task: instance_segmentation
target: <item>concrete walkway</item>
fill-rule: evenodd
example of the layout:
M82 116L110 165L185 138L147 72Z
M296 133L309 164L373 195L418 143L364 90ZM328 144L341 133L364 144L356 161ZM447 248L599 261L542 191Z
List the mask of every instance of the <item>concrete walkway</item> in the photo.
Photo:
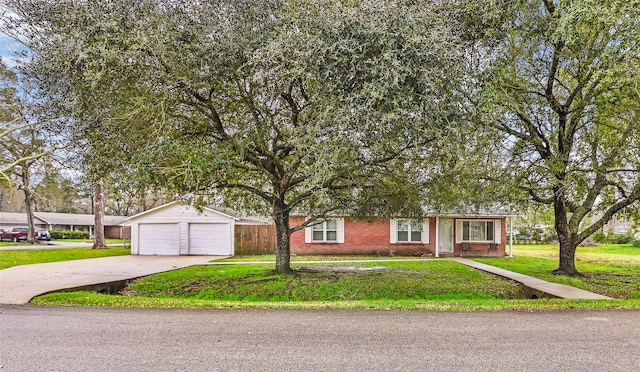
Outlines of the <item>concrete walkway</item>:
M611 299L613 298L565 285L548 282L537 278L517 273L489 265L484 264L463 258L455 257L450 259L474 268L510 279L519 282L532 290L538 298L545 297L553 297L567 299L579 299L594 300Z
M194 265L202 264L224 256L146 256L129 255L125 256L119 256L25 265L11 267L0 271L0 304L27 304L33 297L53 291L131 279Z

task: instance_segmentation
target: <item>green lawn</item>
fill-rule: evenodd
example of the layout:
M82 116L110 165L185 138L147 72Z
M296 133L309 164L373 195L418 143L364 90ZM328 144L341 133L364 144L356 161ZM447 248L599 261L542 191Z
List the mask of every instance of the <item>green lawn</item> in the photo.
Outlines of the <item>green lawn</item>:
M72 248L50 249L18 250L6 250L0 251L0 269L5 269L14 266L39 263L63 261L90 258L95 258L112 256L129 255L131 250L127 248L114 247L114 248L94 250L90 248Z
M147 297L156 297L232 301L326 301L349 300L450 300L473 299L504 299L521 298L523 294L520 286L510 281L477 271L451 261L425 260L426 261L365 263L354 265L337 263L333 264L293 265L300 270L292 275L275 274L270 265L246 265L196 266L151 276L138 280L126 289L126 293Z
M491 258L475 259L476 261L492 265L552 282L570 285L587 290L620 299L640 299L640 248L629 245L612 245L593 247L578 247L576 255L576 267L583 275L575 277L570 277L554 275L551 272L558 267L558 247L549 245L528 245L514 246L514 258Z
M56 239L55 242L58 243L71 242L76 243L81 242L92 243L94 240L80 239ZM0 242L0 246L14 246L18 247L23 246L28 246L32 245L25 242ZM122 244L124 240L120 239L105 239L105 244ZM129 242L129 240L126 241Z
M108 295L84 292L50 294L36 298L31 303L54 305L136 307L213 308L308 308L409 309L467 311L508 309L513 310L629 308L640 308L639 288L640 278L640 249L629 246L603 246L595 248L580 248L578 254L578 268L587 274L583 277L575 278L558 277L549 274L557 265L555 246L515 246L515 258L483 259L477 260L548 280L561 282L619 298L615 300L602 300L522 299L522 290L518 285L508 280L477 271L452 261L440 259L413 259L398 257L387 263L381 257L343 256L292 256L292 267L298 271L292 275L283 275L272 272L274 257L269 255L231 258L225 261L266 262L270 264L215 265L197 266L149 276L132 282L120 295ZM319 263L312 261L330 261L339 259L351 260L370 259L377 262Z

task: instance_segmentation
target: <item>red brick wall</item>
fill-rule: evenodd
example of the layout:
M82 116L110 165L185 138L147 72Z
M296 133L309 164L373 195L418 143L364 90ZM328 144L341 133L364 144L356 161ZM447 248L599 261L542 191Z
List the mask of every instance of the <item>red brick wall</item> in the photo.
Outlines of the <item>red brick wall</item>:
M105 226L104 229L105 238L116 239L122 239L124 235L125 237L126 235L129 239L131 235L130 231L131 227L129 226Z
M345 254L394 255L413 255L432 254L435 250L435 220L431 218L429 229L429 244L414 243L406 244L390 244L390 220L375 220L371 223L366 221L355 221L349 218L344 218L344 243L305 243L305 236L304 229L292 234L290 243L291 247L291 253L296 254ZM304 222L304 217L290 217L290 226L294 227Z
M373 222L355 221L349 218L345 218L344 225L344 243L305 243L305 236L304 229L291 235L291 254L342 254L397 255L412 255L435 254L436 227L435 218L429 218L429 244L416 243L406 244L390 244L390 220L374 220ZM455 243L455 238L457 234L457 222L458 218L454 218L454 256L467 256L471 257L492 256L500 257L505 255L507 243L507 224L505 218L499 218L501 226L501 241L497 247L497 251L489 251L489 243L471 243L471 251L462 251L462 243ZM304 222L304 217L295 216L290 218L290 226L294 227ZM476 218L485 221L488 218ZM473 218L462 218L468 220Z

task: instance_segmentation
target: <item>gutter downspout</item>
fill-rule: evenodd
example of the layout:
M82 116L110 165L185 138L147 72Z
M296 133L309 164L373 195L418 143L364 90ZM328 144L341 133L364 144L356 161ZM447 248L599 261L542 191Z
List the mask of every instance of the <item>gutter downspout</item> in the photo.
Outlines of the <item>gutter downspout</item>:
M436 216L436 222L435 241L435 256L436 258L439 257L439 218L440 217Z

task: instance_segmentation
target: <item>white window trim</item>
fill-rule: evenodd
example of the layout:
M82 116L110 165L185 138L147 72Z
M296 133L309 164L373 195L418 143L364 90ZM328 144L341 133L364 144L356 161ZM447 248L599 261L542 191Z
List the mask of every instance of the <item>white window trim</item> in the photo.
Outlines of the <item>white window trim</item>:
M401 221L407 220L411 221L411 219L390 219L390 244L429 244L429 228L430 226L429 219L424 219L422 223L422 237L420 241L398 241L397 237L398 231L398 222Z
M326 220L336 220L336 240L329 240L331 241L323 240L313 240L313 225L305 227L305 243L316 244L336 244L336 243L340 244L344 243L344 218L329 218ZM326 221L323 221L322 224L326 224ZM326 239L326 228L325 233L324 235Z
M462 218L456 220L456 243L494 243L501 244L501 219L493 219L489 218L481 219L466 219ZM467 221L482 222L493 222L494 225L493 240L463 240L463 222Z

